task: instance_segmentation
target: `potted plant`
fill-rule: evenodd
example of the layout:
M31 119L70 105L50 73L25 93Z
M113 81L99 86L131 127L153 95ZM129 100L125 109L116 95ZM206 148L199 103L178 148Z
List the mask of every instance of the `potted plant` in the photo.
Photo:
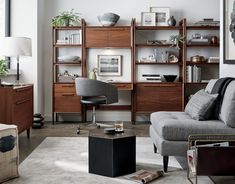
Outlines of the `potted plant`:
M5 76L7 74L8 70L6 65L6 61L2 59L0 61L0 76L4 75ZM0 85L1 83L1 78L0 80Z
M180 43L184 43L185 39L185 37L180 35L172 35L172 37L171 35L169 40L172 44L172 47L177 47L175 48L180 49L179 45Z
M74 12L74 9L73 9L69 11L64 11L62 12L58 15L52 18L52 25L56 27L61 26L70 26L72 22L74 23L78 23L82 20L81 19L79 15L79 13Z

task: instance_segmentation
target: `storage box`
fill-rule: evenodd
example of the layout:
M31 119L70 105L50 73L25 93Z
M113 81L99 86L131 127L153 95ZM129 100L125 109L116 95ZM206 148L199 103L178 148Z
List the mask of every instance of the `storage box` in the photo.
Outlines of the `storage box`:
M10 125L0 124L0 183L8 180L14 178L18 177L18 166L19 162L18 143L18 133L17 126L13 125Z

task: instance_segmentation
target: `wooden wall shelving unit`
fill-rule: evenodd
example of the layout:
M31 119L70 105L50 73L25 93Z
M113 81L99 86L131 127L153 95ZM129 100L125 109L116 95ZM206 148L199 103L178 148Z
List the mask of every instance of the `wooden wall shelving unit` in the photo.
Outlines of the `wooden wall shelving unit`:
M147 35L149 30L157 33L161 31L166 32L170 35L173 31L183 36L187 37L188 31L208 31L206 30L216 31L221 28L218 26L188 26L186 20L187 19L182 19L177 26L137 26L135 19L133 19L130 26L116 26L112 27L92 26L87 26L83 19L81 26L71 27L63 27L53 28L53 105L52 109L53 113L53 122L55 114L57 122L57 113L79 113L83 116L82 121L86 120L85 113L89 108L86 109L80 105L80 98L75 95L75 86L74 82L59 83L56 79L58 72L58 67L63 66L76 67L80 67L82 77L88 77L88 54L91 49L130 49L131 59L131 69L130 67L131 77L130 82L119 82L113 83L121 91L129 91L131 94L131 105L122 105L102 106L97 110L118 110L131 111L131 121L135 123L137 113L142 113L144 114L162 110L171 111L180 111L184 109L186 98L186 88L198 88L205 87L206 82L202 82L188 83L186 80L186 69L188 65L194 65L207 68L219 66L219 63L204 63L206 62L193 63L187 59L188 54L188 50L193 51L193 49L202 49L219 48L220 44L200 45L189 45L186 41L180 44L180 50L178 50L179 62L175 63L147 62L141 61L137 56L140 49L151 49L156 48L163 49L172 48L172 44L153 45L145 43L138 43L136 39L138 32L144 31ZM176 67L179 72L179 78L178 82L171 83L169 82L159 82L137 81L137 68L142 66L167 67ZM82 40L81 44L56 44L57 34L58 31L70 31L72 30L82 30ZM72 49L80 48L81 62L76 63L72 62L58 62L56 58L58 57L58 49L62 48L67 49L74 48Z

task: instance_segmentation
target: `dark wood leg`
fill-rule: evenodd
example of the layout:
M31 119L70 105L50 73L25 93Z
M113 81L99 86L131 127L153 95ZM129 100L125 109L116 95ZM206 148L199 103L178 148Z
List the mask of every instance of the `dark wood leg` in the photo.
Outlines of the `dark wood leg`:
M156 148L155 144L153 144L154 148L154 153L157 153L157 146Z
M31 128L27 129L27 137L29 140L30 136L30 129Z
M169 156L163 156L163 162L164 172L167 172L168 166Z

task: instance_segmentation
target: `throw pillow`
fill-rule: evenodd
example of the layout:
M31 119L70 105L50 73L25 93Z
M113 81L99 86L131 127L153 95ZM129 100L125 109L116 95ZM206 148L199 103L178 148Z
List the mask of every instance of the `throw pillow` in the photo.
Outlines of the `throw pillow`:
M185 110L185 112L191 116L191 118L195 119L196 120L206 120L210 119L210 118L213 113L213 106L215 101L218 96L218 94L209 94L203 89L201 90L200 90L195 94L192 97L187 104Z
M210 94L211 94L211 92L213 88L213 87L217 81L219 79L211 79L207 85L205 89L206 92Z
M232 81L227 87L226 92L225 92L223 100L219 117L226 125L230 127L235 128L235 81Z

